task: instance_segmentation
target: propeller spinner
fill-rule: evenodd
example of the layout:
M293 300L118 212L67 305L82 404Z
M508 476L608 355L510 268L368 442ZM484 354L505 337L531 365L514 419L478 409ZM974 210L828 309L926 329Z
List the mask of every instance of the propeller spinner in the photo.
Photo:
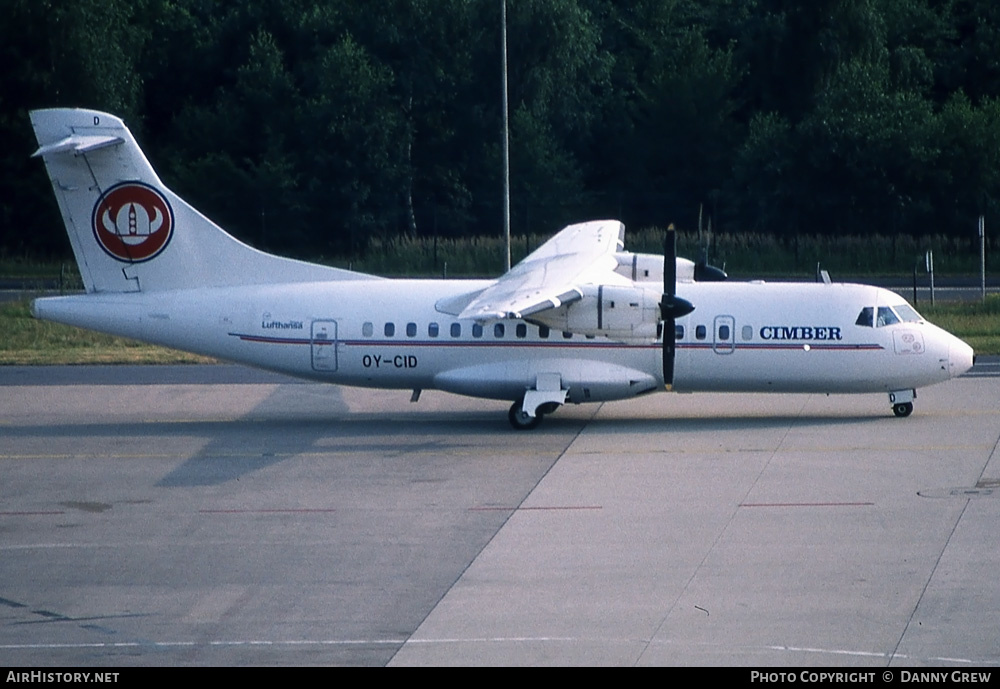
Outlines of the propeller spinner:
M667 391L671 391L673 387L675 352L676 348L676 319L691 313L695 307L689 302L676 296L676 231L672 223L667 230L664 247L664 286L660 307L663 324L662 362L664 383Z

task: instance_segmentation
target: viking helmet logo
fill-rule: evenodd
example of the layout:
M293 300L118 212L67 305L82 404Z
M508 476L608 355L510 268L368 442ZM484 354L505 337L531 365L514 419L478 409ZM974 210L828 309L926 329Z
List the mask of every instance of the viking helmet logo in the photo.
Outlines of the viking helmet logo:
M174 221L172 210L165 197L153 187L137 182L126 182L113 187L103 194L94 207L92 224L95 237L104 251L117 260L130 263L141 262L152 259L164 250L172 237Z

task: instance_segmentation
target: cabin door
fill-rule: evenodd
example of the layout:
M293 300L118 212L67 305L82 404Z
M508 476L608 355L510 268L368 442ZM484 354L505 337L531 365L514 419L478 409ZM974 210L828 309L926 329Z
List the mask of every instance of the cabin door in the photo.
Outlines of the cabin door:
M337 353L337 322L333 320L313 320L311 328L311 357L313 370L325 372L335 372L338 366Z

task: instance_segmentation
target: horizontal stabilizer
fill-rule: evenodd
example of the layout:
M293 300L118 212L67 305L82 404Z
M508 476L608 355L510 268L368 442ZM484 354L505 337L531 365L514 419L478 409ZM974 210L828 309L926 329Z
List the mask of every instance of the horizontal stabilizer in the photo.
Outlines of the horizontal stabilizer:
M124 143L122 138L115 136L90 136L72 135L54 143L41 146L31 157L42 157L56 153L71 152L77 155Z

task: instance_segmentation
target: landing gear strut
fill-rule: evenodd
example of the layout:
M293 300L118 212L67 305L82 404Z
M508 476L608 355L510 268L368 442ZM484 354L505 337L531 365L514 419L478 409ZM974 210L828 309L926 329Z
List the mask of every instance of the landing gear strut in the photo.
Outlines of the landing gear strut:
M516 430L531 430L538 425L543 415L550 414L565 402L569 391L562 388L561 377L559 373L549 372L537 374L534 387L526 390L523 396L512 404L508 416L511 426Z

